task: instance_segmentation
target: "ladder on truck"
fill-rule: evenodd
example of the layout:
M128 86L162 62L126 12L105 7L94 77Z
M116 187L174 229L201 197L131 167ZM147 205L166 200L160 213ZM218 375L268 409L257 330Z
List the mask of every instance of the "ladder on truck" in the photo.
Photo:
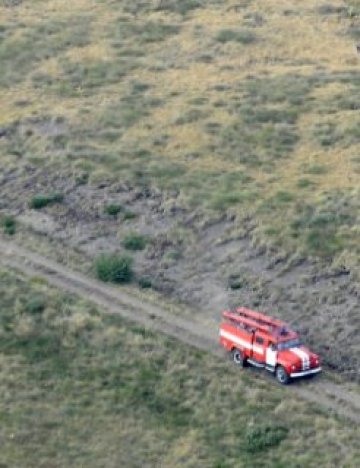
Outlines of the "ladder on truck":
M241 326L255 330L259 330L274 336L284 335L288 334L290 330L287 324L282 321L253 310L241 307L231 311L227 310L223 312L223 317L227 319L232 322L239 324Z

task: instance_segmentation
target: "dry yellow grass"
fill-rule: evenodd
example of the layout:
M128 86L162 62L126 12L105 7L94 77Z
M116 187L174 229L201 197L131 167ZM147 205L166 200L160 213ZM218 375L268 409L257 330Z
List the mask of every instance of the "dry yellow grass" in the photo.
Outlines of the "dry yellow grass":
M0 124L5 126L19 119L50 114L64 116L72 127L93 128L110 104L127 96L134 83L145 83L150 86L149 96L160 98L162 103L121 131L121 141L108 142L92 140L91 145L106 152L138 147L148 149L166 164L180 163L190 171L201 170L222 174L243 171L252 177L258 201L268 200L281 190L288 191L315 205L327 190L350 190L357 187L360 182L356 159L359 154L360 144L356 141L346 146L321 147L313 136L316 125L327 122L328 116L317 111L337 94L351 94L351 85L340 81L339 77L353 73L355 85L359 60L355 53L354 40L346 31L357 20L346 15L320 14L317 0L283 0L253 1L239 7L239 2L229 0L193 10L185 18L168 11L140 10L133 16L126 8L130 3L77 0L70 4L64 0L57 0L52 2L40 1L33 3L24 2L15 8L0 7L1 25L15 24L13 40L25 33L27 29L61 20L70 21L74 18L82 18L88 25L89 43L80 46L69 43L64 50L37 63L21 82L2 91ZM270 170L241 162L234 150L230 158L216 152L228 142L217 141L216 129L211 135L206 129L206 124L219 123L219 133L232 127L240 119L233 107L234 102L245 102L246 88L254 76L271 81L296 76L306 81L320 74L328 78L309 91L308 102L312 103L302 109L295 124L298 140L285 159L271 162L275 166ZM143 53L134 69L116 82L96 83L91 89L73 88L74 96L59 92L58 88L33 85L33 75L40 72L60 84L67 78L63 68L65 63L78 67L85 80L90 72L80 67L102 66L105 71L126 60L130 49ZM180 31L158 40L143 40L141 34L148 23L177 24ZM242 44L232 40L222 43L215 39L222 30L249 30L258 39L250 44ZM341 134L353 124L354 110L338 109L330 118ZM323 166L328 172L308 177L316 184L305 193L296 184L304 175L304 167ZM204 103L198 107L204 115L200 118L177 126L176 121L197 105L190 103L197 98L204 98ZM126 24L139 29L133 37L116 39L122 46L117 49L114 45L115 36L122 33ZM253 151L262 154L265 149L254 143ZM156 141L165 134L168 138L159 146ZM28 106L16 106L17 101L29 101ZM345 6L343 2L333 1L332 6ZM214 104L219 100L225 104L219 106ZM215 89L223 85L221 93ZM15 27L22 22L24 28Z

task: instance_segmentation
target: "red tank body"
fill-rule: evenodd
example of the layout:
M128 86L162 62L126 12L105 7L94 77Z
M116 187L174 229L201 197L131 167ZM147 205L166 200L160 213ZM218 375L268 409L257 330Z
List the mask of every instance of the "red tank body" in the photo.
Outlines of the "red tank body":
M258 367L262 367L275 374L278 381L284 385L292 379L316 374L321 371L319 356L312 352L302 344L299 335L284 322L259 312L241 307L233 311L224 311L219 335L220 343L227 351L231 352L235 363L241 366L248 364Z

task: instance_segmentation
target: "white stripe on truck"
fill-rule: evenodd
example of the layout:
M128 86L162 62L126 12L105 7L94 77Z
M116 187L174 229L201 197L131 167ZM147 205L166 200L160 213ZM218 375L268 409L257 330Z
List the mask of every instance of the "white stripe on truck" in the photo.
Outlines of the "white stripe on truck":
M310 367L310 357L308 353L307 353L303 350L299 348L290 348L291 353L292 352L300 358L302 362L302 369L305 370L309 369Z
M260 354L264 354L264 349L261 347L254 345L253 346L248 342L235 335L224 330L220 330L220 336L230 340L234 343L238 345L251 350L252 349L256 352Z

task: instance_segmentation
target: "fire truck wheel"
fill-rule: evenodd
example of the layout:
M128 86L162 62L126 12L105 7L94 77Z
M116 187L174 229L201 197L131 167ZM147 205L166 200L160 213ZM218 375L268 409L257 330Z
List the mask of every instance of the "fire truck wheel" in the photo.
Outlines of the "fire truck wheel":
M244 367L245 363L244 356L243 358L243 353L239 350L235 348L234 350L233 348L232 354L233 360L235 364L241 367Z
M290 378L283 366L278 366L276 369L276 377L279 383L285 385L289 382Z

